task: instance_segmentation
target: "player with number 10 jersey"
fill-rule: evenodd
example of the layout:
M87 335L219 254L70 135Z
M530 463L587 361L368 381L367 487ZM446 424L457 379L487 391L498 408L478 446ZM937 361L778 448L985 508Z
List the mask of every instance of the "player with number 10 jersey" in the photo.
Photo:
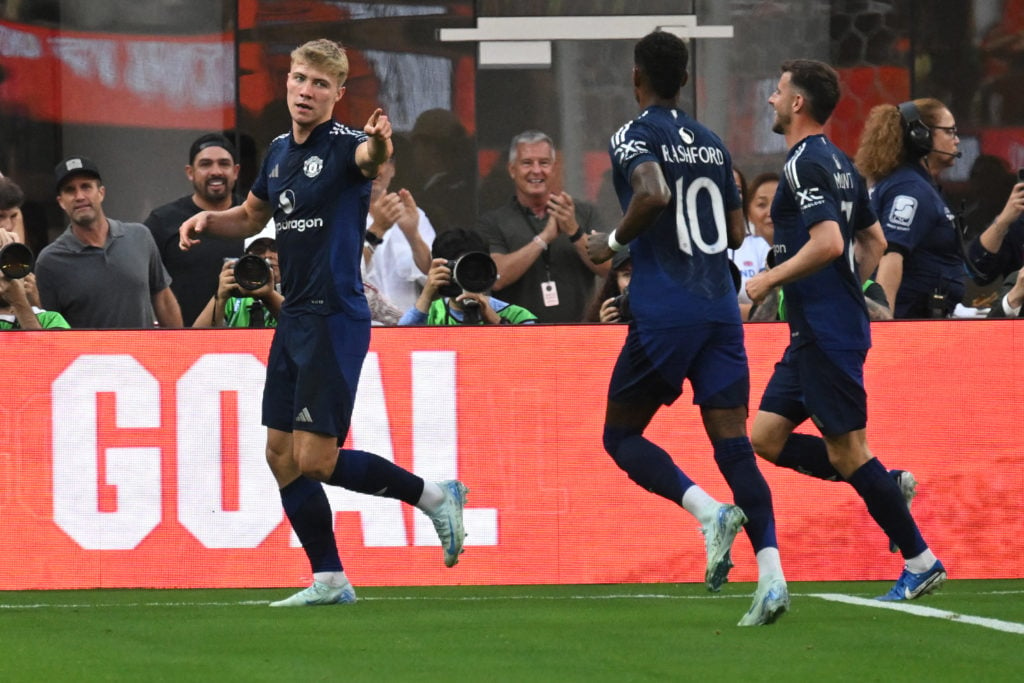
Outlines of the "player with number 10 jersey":
M636 118L619 129L610 140L613 181L623 211L627 209L633 193L629 180L636 165L649 161L658 162L671 191L672 202L651 226L629 244L634 269L630 285L630 307L640 329L663 329L709 322L740 322L736 291L728 261L727 248L727 213L742 206L733 176L731 158L719 137L679 109L651 105Z

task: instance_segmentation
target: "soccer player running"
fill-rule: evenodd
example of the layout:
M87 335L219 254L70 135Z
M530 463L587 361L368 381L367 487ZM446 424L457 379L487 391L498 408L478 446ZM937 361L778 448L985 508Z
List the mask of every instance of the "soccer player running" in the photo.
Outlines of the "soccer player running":
M738 247L746 234L743 212L728 153L716 135L677 107L678 93L687 80L688 49L681 39L667 32L653 32L634 46L633 87L642 114L616 131L610 142L614 185L625 216L610 234L594 233L587 248L593 262L605 261L629 243L633 264L629 299L634 318L610 379L603 437L604 448L636 484L681 506L701 523L707 555L705 580L709 591L719 591L731 567L730 546L744 524L757 558L759 579L752 606L739 625L770 624L788 609L789 597L778 551L770 490L760 472L746 430L749 394L749 372L738 305L725 247ZM733 492L736 505L717 502L682 471L666 451L643 436L644 431L662 405L670 405L681 395L683 381L689 379L717 464Z
M267 430L267 461L278 483L284 509L308 557L315 578L311 586L270 606L297 606L356 602L356 594L341 565L333 530L333 516L321 482L372 495L392 497L418 507L431 517L443 545L445 565L456 565L464 542L463 509L468 489L460 481L428 482L378 455L341 447L349 430L358 380L370 339L370 312L361 286L360 261L372 179L393 151L389 118L378 108L360 132L332 120L333 107L344 95L349 62L341 45L321 38L293 50L286 94L292 130L272 140L253 188L242 205L224 211L200 213L180 225L180 247L186 250L204 236L245 237L258 233L273 215L279 256L288 266L283 272L284 301L269 355L261 415Z
M783 286L792 338L764 393L752 430L752 439L759 456L812 474L832 467L858 491L873 518L900 550L907 563L895 586L880 600L911 600L936 589L946 580L945 568L924 542L897 482L869 450L866 439L866 394L863 382L863 366L870 343L870 327L860 284L876 267L887 242L870 207L866 187L849 158L824 135L823 128L840 98L838 76L830 66L810 59L783 62L777 88L768 100L775 112L773 131L784 135L790 151L771 211L775 229L775 267L750 279L745 288L753 301L760 301L774 286ZM824 438L792 433L795 427L810 417Z

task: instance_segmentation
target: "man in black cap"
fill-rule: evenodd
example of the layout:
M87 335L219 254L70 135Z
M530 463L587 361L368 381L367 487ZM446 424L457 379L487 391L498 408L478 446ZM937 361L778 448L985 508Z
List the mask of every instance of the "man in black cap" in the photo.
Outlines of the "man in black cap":
M225 258L238 258L243 252L243 241L238 239L206 239L192 250L182 251L178 246L178 229L185 220L203 210L217 211L227 209L238 204L234 191L239 172L238 156L235 147L227 137L215 132L198 137L191 145L185 172L194 192L154 209L144 222L153 234L163 263L172 277L171 287L180 304L185 325L190 327L217 290L219 274Z
M162 327L182 327L181 310L169 286L171 279L162 263L149 230L141 223L129 223L106 218L102 207L105 191L98 167L89 159L75 155L64 160L55 168L57 200L71 222L66 231L40 253L35 268L40 299L44 308L61 313L73 328L152 328L155 321Z

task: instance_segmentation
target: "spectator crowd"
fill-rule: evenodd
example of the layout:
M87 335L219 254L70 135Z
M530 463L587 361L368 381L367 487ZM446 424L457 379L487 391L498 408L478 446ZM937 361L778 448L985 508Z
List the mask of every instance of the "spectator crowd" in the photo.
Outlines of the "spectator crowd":
M506 169L515 191L503 205L476 208L476 201L466 201L458 218L436 196L441 186L467 191L467 173L445 171L438 162L447 141L460 158L468 134L448 111L429 110L407 139L396 135L396 152L380 169L369 196L360 265L364 290L375 325L564 323L628 323L629 251L598 265L586 257L589 235L616 227L595 206L559 187L556 142L543 131L525 130L510 141ZM178 247L178 226L201 211L218 211L238 206L239 155L230 137L210 132L192 142L184 169L190 192L152 210L142 222L106 216L103 205L107 190L98 164L83 156L66 157L55 168L56 201L67 217L66 229L37 255L25 277L0 276L0 329L77 328L273 327L284 296L272 220L262 234L249 240L210 238L187 252ZM866 121L854 163L868 184L888 245L875 274L865 285L865 300L873 321L895 318L1019 317L1024 301L1024 184L999 157L983 156L977 163L988 179L965 217L951 209L941 189L941 174L960 155L954 114L939 99L924 98L876 106ZM779 184L778 172L759 173L749 183L739 168L733 168L748 232L740 248L728 249L743 321L785 321L785 302L779 289L755 305L746 294L745 283L773 266L772 204ZM21 189L11 179L0 177L0 246L25 242ZM484 292L464 289L453 271L458 257L470 253L485 254L494 273ZM236 267L244 255L266 262L266 278L251 289L236 278ZM396 184L400 164L420 165L430 158L429 178L411 188ZM434 242L449 231L455 233L438 252ZM426 173L418 168L404 176L411 180Z

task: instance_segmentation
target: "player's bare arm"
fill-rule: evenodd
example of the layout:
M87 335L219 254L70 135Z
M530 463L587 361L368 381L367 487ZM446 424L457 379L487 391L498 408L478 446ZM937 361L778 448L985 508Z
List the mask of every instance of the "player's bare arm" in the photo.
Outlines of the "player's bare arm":
M743 243L746 237L746 220L742 208L738 208L729 212L727 218L728 223L727 232L727 243L729 248L734 249L738 249Z
M377 108L370 116L363 130L369 136L367 140L360 144L356 150L356 162L365 177L370 178L377 177L378 167L389 159L393 153L392 132L391 122L381 108Z
M226 210L217 212L203 211L185 221L179 229L179 248L185 252L201 240L204 235L210 235L228 238L245 238L259 233L266 225L272 217L272 206L250 193L243 204Z
M882 256L879 263L877 275L875 280L882 287L886 297L891 306L895 307L896 297L902 281L904 266L904 255L897 251L890 251Z
M856 232L854 236L854 257L857 264L859 281L865 282L877 268L887 246L887 241L880 225L877 221L866 229Z
M808 242L792 257L775 267L755 275L747 281L746 290L748 295L755 303L760 301L775 287L801 279L823 268L844 253L844 243L839 224L834 221L821 221L810 228Z
M659 164L653 161L640 163L633 171L630 180L633 191L633 196L619 225L615 230L616 242L624 245L646 230L671 201L671 191L666 181ZM611 258L614 253L609 244L608 235L603 233L594 233L589 240L587 247L590 258L594 263L601 263Z

